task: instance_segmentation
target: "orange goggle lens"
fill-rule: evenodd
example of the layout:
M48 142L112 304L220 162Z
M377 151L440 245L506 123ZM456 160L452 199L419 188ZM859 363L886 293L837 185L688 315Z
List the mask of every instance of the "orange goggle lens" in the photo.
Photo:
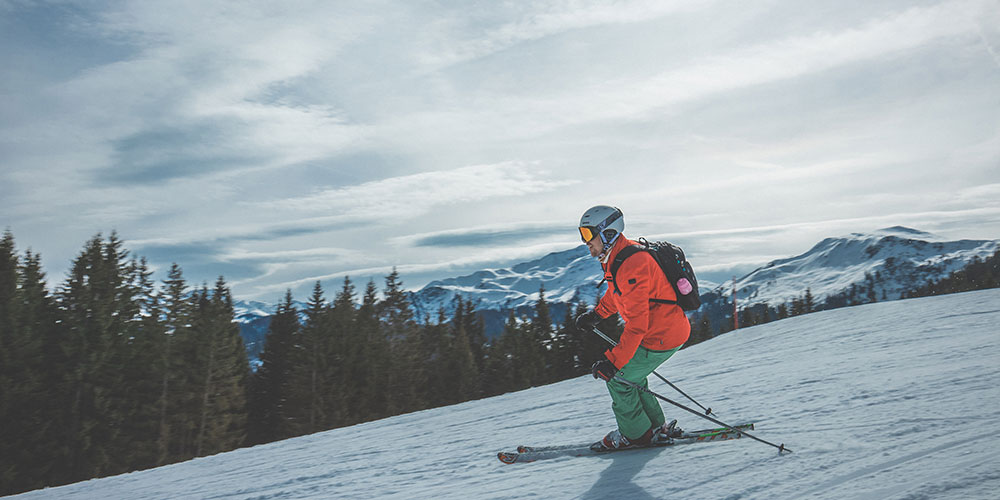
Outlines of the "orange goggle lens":
M593 239L596 235L591 228L587 227L579 227L579 230L584 243L587 243Z

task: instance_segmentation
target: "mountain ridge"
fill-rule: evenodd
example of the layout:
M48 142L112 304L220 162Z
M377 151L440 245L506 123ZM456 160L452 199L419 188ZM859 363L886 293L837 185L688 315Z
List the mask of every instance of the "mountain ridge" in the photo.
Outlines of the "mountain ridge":
M931 233L903 226L892 226L866 233L858 232L823 239L803 254L771 261L736 279L737 299L741 308L767 304L774 307L796 299L809 289L818 304L864 288L875 294L876 300L897 300L904 293L931 280L938 280L963 267L974 259L990 257L1000 246L1000 240L947 240ZM485 324L488 337L498 335L511 312L518 316L531 316L543 286L553 321L561 321L568 309L579 303L593 305L605 288L597 286L604 274L585 246L580 245L504 268L484 269L465 275L432 281L419 290L407 292L417 321L423 322L436 318L442 309L447 317L453 316L460 295L464 302L472 301ZM254 352L259 353L268 322L265 318L275 309L260 302L237 301L237 318L246 333L253 337ZM703 306L697 314L725 314L726 307L732 309L733 279L710 288L701 286ZM692 262L697 273L699 262Z

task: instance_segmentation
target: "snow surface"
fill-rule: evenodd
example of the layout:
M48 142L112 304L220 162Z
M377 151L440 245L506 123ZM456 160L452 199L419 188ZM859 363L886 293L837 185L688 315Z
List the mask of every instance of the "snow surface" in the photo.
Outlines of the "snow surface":
M123 498L165 499L392 498L404 499L605 498L766 499L995 499L1000 491L1000 327L1000 289L872 304L805 315L730 333L679 352L658 371L730 423L755 420L757 437L788 445L795 453L778 455L775 449L749 439L508 465L498 462L495 452L522 444L568 444L598 439L615 426L604 385L588 376L497 397L400 416L149 470L27 493L14 498L104 499ZM664 403L665 411L689 428L704 426L701 419ZM683 399L653 376L650 387L675 400Z

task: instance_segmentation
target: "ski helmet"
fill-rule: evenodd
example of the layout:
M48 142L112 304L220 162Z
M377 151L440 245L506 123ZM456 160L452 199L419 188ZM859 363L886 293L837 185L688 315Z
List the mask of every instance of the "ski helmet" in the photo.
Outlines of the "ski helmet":
M598 205L587 210L581 218L579 226L580 235L584 243L589 243L594 237L600 237L603 244L604 253L608 250L622 233L624 229L623 214L619 208L603 205Z

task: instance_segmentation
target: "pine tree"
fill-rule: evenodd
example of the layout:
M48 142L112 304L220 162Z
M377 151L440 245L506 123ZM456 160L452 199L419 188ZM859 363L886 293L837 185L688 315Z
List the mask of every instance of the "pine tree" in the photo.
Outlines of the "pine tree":
M296 340L293 358L291 401L289 411L290 423L294 435L309 434L323 429L323 423L326 419L322 379L322 375L327 365L325 339L327 305L324 298L324 293L320 282L316 282L305 311L306 319Z
M112 233L105 244L99 234L86 244L82 253L75 259L67 280L59 292L59 304L66 330L60 342L67 356L68 382L73 391L67 402L70 417L65 436L69 454L65 479L76 480L126 471L117 457L126 450L115 449L128 439L122 435L123 421L128 417L126 408L130 382L120 368L128 359L130 323L140 316L138 304L133 301L133 292L129 277L127 254L116 234Z
M466 328L467 323L464 319L465 309L460 307L456 309L456 316L451 325L448 337L447 356L445 373L439 373L435 375L444 378L451 387L451 401L456 403L470 400L480 395L479 379L477 367L473 357Z
M288 426L289 396L294 359L293 354L300 327L297 313L290 288L286 293L283 301L278 304L275 314L271 318L266 339L266 345L261 355L261 365L252 377L250 397L248 404L248 444L261 444L286 438L292 436L294 432Z
M8 229L0 240L0 361L5 361L0 367L0 374L6 374L10 353L9 345L14 334L15 317L19 312L17 295L19 278L18 270L19 266L19 259L16 252L13 235ZM0 384L0 391L4 390L7 384Z
M378 304L379 316L382 320L390 345L390 357L392 361L392 369L388 371L387 385L389 409L390 413L397 414L424 408L426 404L419 395L426 383L427 377L420 355L420 339L410 306L396 268L385 278L386 286L383 292L384 299Z
M529 383L515 361L515 350L520 327L512 310L505 324L502 334L485 349L482 382L482 388L485 396L493 396L528 387Z
M16 256L13 236L8 230L0 241L0 423L0 496L45 486L60 463L60 442L52 437L54 426L60 424L62 399L57 386L49 385L57 380L54 374L57 368L49 366L48 343L55 334L56 327L53 301L49 295L41 268L40 257L28 250L23 261Z
M189 367L185 361L189 358L183 354L192 352L184 346L192 343L191 323L192 305L187 296L187 287L182 270L177 263L173 263L168 272L167 279L163 281L164 288L161 299L163 324L162 339L159 350L159 358L154 365L159 372L159 424L157 446L157 464L161 465L184 458L176 439L183 435L183 429L194 429L191 413L183 411L192 407L189 396L192 392L189 382Z
M363 370L362 345L355 336L354 327L356 314L354 285L346 275L341 289L336 295L329 311L329 333L333 365L325 382L330 390L335 391L334 398L339 408L337 420L333 421L334 426L350 425L360 420L361 395L358 383L359 375Z
M18 305L19 259L16 252L12 233L8 229L0 242L0 424L0 475L0 495L6 495L24 490L30 481L21 481L21 475L25 473L20 464L22 450L17 438L24 430L18 410L21 394L36 388L32 387L25 388L18 374L23 368L18 365L23 355L17 330L15 317L21 314Z
M127 324L125 352L119 368L126 382L123 386L120 409L123 413L119 435L119 442L115 444L116 456L121 470L131 470L155 467L159 461L160 399L160 389L163 375L158 366L162 359L161 353L165 347L165 329L161 319L162 313L155 285L151 279L152 274L145 259L133 259L128 267L128 289L132 291L131 303L139 307L132 310L135 315Z
M696 317L689 341L685 345L690 346L708 340L712 338L712 324L710 315L706 313Z
M572 314L572 308L567 307L563 320L558 329L554 332L554 336L549 353L550 357L549 368L551 376L550 380L555 381L564 380L577 375L577 363L578 339L575 333L575 320Z
M480 315L476 312L474 303L470 300L466 300L463 304L462 322L468 337L471 352L478 371L481 370L486 341L485 326Z
M541 351L534 341L534 333L529 322L522 323L518 321L513 312L511 312L500 339L500 345L509 361L510 385L506 390L519 390L531 387L534 381L540 377L544 361L541 355Z
M374 281L368 281L355 320L355 332L362 345L362 354L360 358L365 362L357 374L361 375L358 381L358 389L364 397L358 409L358 413L363 421L374 420L389 415L389 402L386 388L388 384L388 372L391 366L389 342L378 315L378 291Z
M438 407L458 402L456 391L452 390L457 374L451 371L451 345L453 341L449 332L449 324L443 307L438 310L435 323L429 323L420 329L421 343L420 350L422 354L424 369L430 375L424 387L422 397L429 408ZM457 318L452 320L453 324L461 315L463 310L459 308L455 310Z
M784 319L789 317L789 312L787 304L783 303L777 307L776 319Z
M192 328L198 341L198 359L200 363L197 372L202 378L199 390L199 411L198 430L195 443L195 456L202 456L234 449L246 440L246 388L249 371L248 361L234 316L231 293L220 275L211 294L204 286L197 294Z
M576 305L573 315L574 321L572 329L577 339L576 364L576 370L578 374L590 373L591 366L597 361L605 358L604 353L610 346L591 330L582 331L576 328L574 318L578 317L589 309L582 301ZM613 328L618 326L614 320L618 317L614 315L597 324L597 328L609 335L613 335Z
M553 334L551 313L548 303L545 298L545 288L542 284L539 289L539 298L535 305L533 318L530 325L530 334L527 347L537 351L537 355L540 359L532 385L542 385L554 380L550 368L552 364L552 356L551 347Z

